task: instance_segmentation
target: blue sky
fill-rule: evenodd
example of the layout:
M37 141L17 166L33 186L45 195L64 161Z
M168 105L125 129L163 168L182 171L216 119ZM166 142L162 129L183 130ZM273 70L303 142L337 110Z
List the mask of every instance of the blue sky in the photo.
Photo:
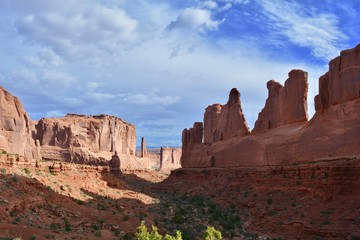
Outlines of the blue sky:
M324 1L302 0L295 1L275 0L112 0L65 0L59 1L37 0L1 0L0 9L0 61L0 84L20 98L32 119L38 120L43 117L57 117L72 113L93 115L103 113L117 116L136 125L139 141L144 135L149 146L181 145L181 130L192 126L194 121L202 121L204 110L208 105L215 103L226 103L229 90L235 86L241 93L242 105L248 124L252 127L267 98L266 81L274 79L283 84L290 69L302 69L309 72L309 94L308 98L310 114L313 114L313 98L317 92L318 78L327 71L328 61L337 56L342 49L350 48L360 43L360 9L358 0Z

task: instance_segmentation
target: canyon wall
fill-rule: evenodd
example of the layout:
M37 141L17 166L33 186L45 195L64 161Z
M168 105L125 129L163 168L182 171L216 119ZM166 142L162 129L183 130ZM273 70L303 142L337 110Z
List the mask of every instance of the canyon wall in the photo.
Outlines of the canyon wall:
M32 131L34 128L33 123L30 119L19 99L4 89L5 88L0 87L0 151L17 154L27 159L41 159L40 151L32 137Z
M344 157L360 157L360 45L352 49L342 51L340 56L329 62L329 71L319 79L319 93L315 98L315 105L316 113L308 122L307 105L307 95L308 85L306 72L299 70L290 70L289 77L285 82L284 86L271 79L267 84L269 94L264 107L259 115L251 134L246 129L246 121L242 113L240 103L240 95L233 89L230 93L228 103L224 105L216 104L206 108L204 116L204 125L200 122L195 123L192 129L184 129L182 137L182 156L181 160L183 168L226 167L259 166L270 166L285 165L328 160ZM237 103L236 113L224 114L223 109L230 108L231 103Z
M0 153L16 154L15 157L27 161L33 159L37 160L44 159L107 166L115 153L121 161L121 169L143 169L149 167L149 160L146 156L147 154L144 138L143 141L143 158L138 158L135 156L136 146L136 131L135 126L116 117L106 115L90 116L73 114L69 114L61 118L44 118L38 121L32 121L27 114L18 98L14 96L0 86Z
M133 125L125 122L121 119L113 116L104 115L92 116L69 114L62 118L44 118L39 121L36 126L36 138L39 139L41 146L41 151L43 158L64 161L81 163L102 164L102 161L109 160L116 151L121 158L125 156L135 157L136 145L136 130Z

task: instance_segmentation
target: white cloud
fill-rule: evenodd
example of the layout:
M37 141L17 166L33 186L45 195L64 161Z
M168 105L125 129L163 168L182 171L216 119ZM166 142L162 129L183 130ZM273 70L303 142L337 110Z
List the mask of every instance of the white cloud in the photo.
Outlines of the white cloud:
M338 55L341 48L343 48L340 43L348 38L341 30L338 25L339 24L337 16L329 13L319 13L306 7L293 2L274 0L258 0L259 4L263 7L266 16L271 20L268 24L268 27L272 28L276 32L286 36L290 42L302 47L307 47L311 49L313 55L318 58L328 60Z
M172 30L175 29L190 29L195 30L199 32L212 31L214 31L218 29L219 24L221 24L221 21L217 21L212 19L210 11L205 9L190 8L186 8L183 12L180 13L176 20L172 22L168 25L168 29Z
M180 98L181 97L165 95L167 96L162 96L159 94L159 90L155 88L156 89L153 88L152 90L146 93L128 93L121 101L125 102L142 105L170 105L179 102Z
M46 112L44 117L50 118L53 117L62 117L66 115L67 114L65 114L60 110L54 110Z
M219 0L220 2L234 4L247 4L251 2L250 0Z
M202 2L201 7L202 5L202 8L212 9L216 9L218 8L218 4L214 1L204 1L206 2Z
M17 22L17 28L19 33L28 41L37 44L44 44L55 51L58 54L67 57L76 57L83 56L87 54L93 54L104 52L108 53L115 51L120 48L135 41L137 37L137 21L133 19L122 9L112 9L101 6L95 6L90 9L74 9L67 12L56 12L56 9L51 9L54 11L45 13L39 12L36 15L30 14L20 18Z

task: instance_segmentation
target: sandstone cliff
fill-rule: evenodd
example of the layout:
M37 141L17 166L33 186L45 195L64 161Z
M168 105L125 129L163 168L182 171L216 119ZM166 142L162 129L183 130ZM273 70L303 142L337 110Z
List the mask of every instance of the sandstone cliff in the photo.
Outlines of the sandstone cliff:
M206 108L204 116L204 143L210 143L218 141L226 140L236 136L245 136L250 132L242 111L240 99L240 95L239 91L234 87L229 94L229 99L226 105L215 104L210 106Z
M28 159L39 159L41 158L39 150L36 146L35 141L32 137L33 124L29 117L25 111L23 106L17 97L14 96L3 88L0 86L0 150L2 150L11 153L15 153Z
M111 159L112 154L117 152L121 158L122 155L135 156L136 144L136 131L133 125L125 122L119 118L112 116L105 115L91 116L69 114L62 118L44 118L40 120L36 126L37 133L36 136L39 140L41 144L41 151L43 158L65 161L82 163L103 164L102 161Z
M225 133L231 130L240 132L240 134L219 136L217 129L218 123L224 107L218 104L208 107L205 112L204 123L206 129L202 129L202 123L196 123L193 128L183 131L183 143L182 166L186 168L209 167L271 166L286 165L305 162L324 161L345 157L360 157L360 45L352 49L342 51L340 56L329 62L329 71L319 79L319 94L315 98L316 113L311 120L307 122L307 73L300 70L293 70L289 73L289 77L284 86L274 81L269 81L267 85L269 93L264 109L260 112L253 131L249 134L242 130L246 122L244 118L238 118L236 123L228 125L222 125L221 132ZM227 115L225 121L230 121L231 116Z
M307 92L308 90L307 73L301 70L293 70L289 73L289 77L284 86L277 82L272 80L267 83L268 93L268 97L266 101L265 106L259 114L259 116L252 131L253 133L262 132L285 125L298 122L306 122L308 118L307 109Z
M181 157L182 153L181 148L163 147L161 147L160 152L160 169L164 171L168 171L176 169L181 167Z

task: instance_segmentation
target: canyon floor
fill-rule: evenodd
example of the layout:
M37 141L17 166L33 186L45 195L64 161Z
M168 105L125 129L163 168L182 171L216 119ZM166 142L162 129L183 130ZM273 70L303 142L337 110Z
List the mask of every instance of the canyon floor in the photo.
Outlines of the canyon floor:
M273 169L254 170L250 168L244 169L201 169L177 170L171 175L157 171L143 170L124 172L117 176L109 172L108 168L64 163L59 168L59 162L47 161L39 162L37 167L34 163L16 162L12 164L0 163L0 239L13 239L17 237L24 239L133 239L133 234L142 220L149 226L153 224L157 226L160 232L174 233L177 229L182 231L184 239L199 239L206 226L213 226L222 232L224 239L349 239L353 240L360 239L360 219L359 172L360 166L355 159L343 159L332 162L316 163L304 166L292 166Z

